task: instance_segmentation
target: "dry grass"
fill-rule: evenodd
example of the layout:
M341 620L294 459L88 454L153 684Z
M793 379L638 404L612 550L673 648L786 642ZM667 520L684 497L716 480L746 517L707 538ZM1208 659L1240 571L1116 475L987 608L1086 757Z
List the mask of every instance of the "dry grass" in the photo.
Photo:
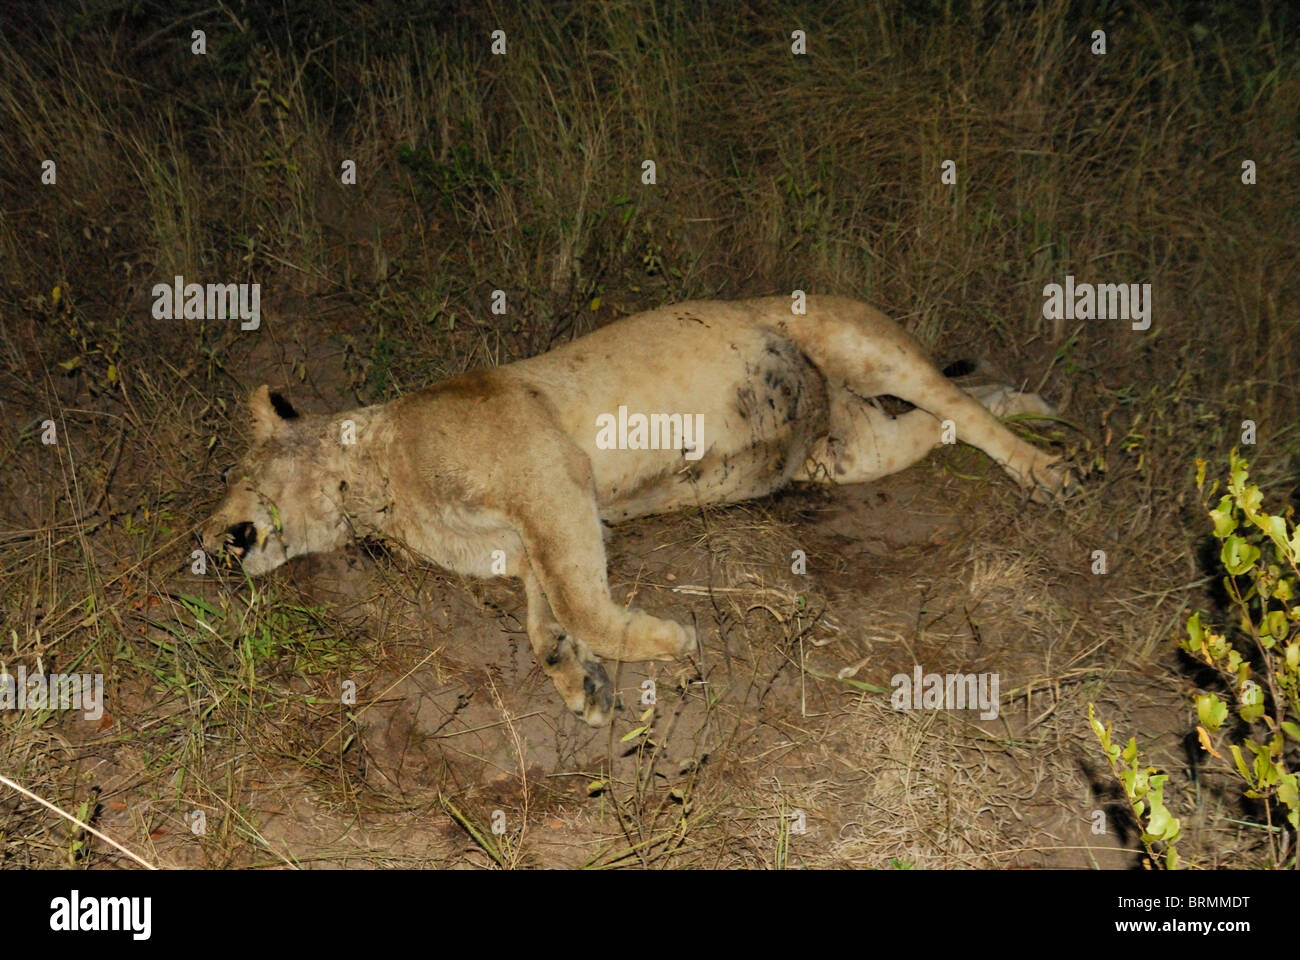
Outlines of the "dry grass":
M29 709L0 716L0 772L160 865L794 866L955 867L1130 865L1132 833L1087 834L1091 810L1115 807L1083 716L1091 700L1172 770L1199 865L1247 865L1259 847L1242 809L1183 754L1191 678L1170 649L1186 608L1213 603L1195 549L1207 530L1190 482L1195 457L1222 464L1245 418L1259 425L1251 473L1274 499L1294 498L1300 454L1296 111L1300 96L1292 12L1210 4L1135 12L1053 0L1022 8L756 3L699 17L691 4L298 4L246 2L203 18L210 55L191 57L188 35L203 4L147 4L120 19L88 4L78 17L0 26L0 421L0 664L104 674L110 704L103 720ZM684 297L739 297L798 289L862 296L901 318L940 357L983 356L1059 404L1068 423L1042 433L1089 469L1084 496L1058 513L1024 508L973 452L954 451L867 491L804 492L757 504L632 525L614 534L611 580L627 601L698 618L707 646L701 664L622 667L625 700L651 677L664 696L595 736L568 723L528 654L513 585L465 583L370 550L303 564L263 584L223 581L191 572L192 532L243 437L241 397L264 380L288 387L309 410L386 399L450 373L532 354L633 310ZM0 789L0 865L22 867L132 865L121 854L30 800ZM1001 717L893 711L880 689L914 661L938 670L995 670L1003 676ZM1157 314L1149 332L1113 322L1044 323L1040 290L1070 273L1093 282L1151 282ZM153 319L150 288L173 277L263 284L263 325ZM510 55L492 57L484 37L505 29ZM790 56L788 34L808 30L810 55ZM1086 36L1106 28L1111 52L1095 58ZM1258 163L1258 186L1240 185L1241 160ZM508 292L507 316L487 311L492 290ZM38 185L44 160L57 162L57 185ZM1109 557L1105 578L1088 573L1096 549ZM356 161L358 186L338 183L346 160ZM944 160L956 162L957 186L939 182ZM657 185L640 183L645 159L657 163ZM790 570L794 550L810 558L806 576ZM344 681L356 683L357 703L339 704Z

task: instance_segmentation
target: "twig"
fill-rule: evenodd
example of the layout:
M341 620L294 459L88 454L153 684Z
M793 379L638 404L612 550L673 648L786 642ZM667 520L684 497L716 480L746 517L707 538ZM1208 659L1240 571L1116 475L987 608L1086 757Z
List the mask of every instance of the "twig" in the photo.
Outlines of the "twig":
M114 847L149 870L157 870L158 868L92 826L49 802L6 777L0 774L0 782L61 816Z

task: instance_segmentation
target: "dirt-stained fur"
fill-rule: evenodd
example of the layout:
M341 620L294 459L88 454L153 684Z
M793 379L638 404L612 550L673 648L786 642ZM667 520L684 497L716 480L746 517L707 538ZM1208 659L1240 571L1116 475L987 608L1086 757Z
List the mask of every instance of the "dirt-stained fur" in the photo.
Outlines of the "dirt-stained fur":
M684 303L624 318L546 354L497 368L474 370L390 402L331 416L301 416L263 385L251 395L253 447L228 477L227 497L201 529L205 550L236 558L250 576L266 573L295 556L338 548L357 535L396 541L428 561L467 575L520 577L527 596L527 629L535 655L569 708L594 726L609 722L613 689L600 660L671 660L697 650L695 629L615 604L609 592L601 522L764 496L793 481L859 483L897 472L925 457L947 429L987 453L1037 501L1058 496L1073 482L1065 466L1007 431L996 416L1051 413L1041 398L998 386L965 393L936 370L914 339L875 308L842 297L810 296L805 314L793 314L789 298ZM869 398L899 397L917 408L893 418ZM608 449L623 406L628 448ZM656 415L652 439L634 428L635 414ZM689 418L701 427L694 439L675 427Z

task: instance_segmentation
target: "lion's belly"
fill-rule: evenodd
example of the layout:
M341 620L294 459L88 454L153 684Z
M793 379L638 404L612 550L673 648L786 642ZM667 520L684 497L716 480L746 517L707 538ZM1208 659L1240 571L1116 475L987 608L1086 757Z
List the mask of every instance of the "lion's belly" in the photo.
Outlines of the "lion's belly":
M606 369L582 363L584 340L572 344L577 361L538 371L568 433L591 461L602 518L611 522L700 505L741 501L773 492L788 483L804 464L814 444L826 434L828 394L823 376L795 345L775 331L746 324L715 324L708 326L685 323L660 325L649 349L621 349ZM658 414L657 429L637 429ZM696 449L683 451L681 441L695 441ZM602 347L597 332L587 350ZM676 429L689 421L699 432ZM647 344L646 337L630 337L638 344Z

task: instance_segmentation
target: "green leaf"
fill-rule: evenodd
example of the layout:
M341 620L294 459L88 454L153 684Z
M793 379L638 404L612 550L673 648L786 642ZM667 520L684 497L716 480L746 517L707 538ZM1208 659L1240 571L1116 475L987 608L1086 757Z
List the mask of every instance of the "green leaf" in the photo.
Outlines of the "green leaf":
M1258 684L1251 682L1242 690L1238 712L1239 716L1247 723L1252 723L1264 714L1265 708L1263 690Z
M1212 732L1216 731L1221 727L1227 716L1228 708L1214 693L1195 696L1197 713L1202 725Z
M648 729L645 725L634 729L623 736L620 740L620 742L628 742L644 732Z
M1209 511L1209 515L1214 524L1214 536L1221 540L1225 538L1237 528L1237 522L1231 498L1225 495L1220 501L1217 507Z
M1262 789L1272 786L1278 781L1279 771L1267 753L1261 752L1256 755L1253 766L1256 776L1256 787Z
M1287 541L1287 533L1285 520L1280 516L1261 513L1256 516L1254 522L1278 547L1281 552L1286 553Z
M1242 720L1248 723L1253 723L1261 717L1265 713L1265 708L1263 704L1250 704L1243 705L1238 709L1238 713Z
M1234 744L1229 748L1233 756L1238 771L1250 786L1254 787L1254 782L1242 756L1240 747Z
M1264 632L1280 641L1286 639L1289 630L1289 626L1285 612L1281 610L1270 610L1264 618Z
M1122 759L1130 765L1135 763L1138 751L1135 737L1131 737L1121 755Z
M1294 534L1287 545L1286 553L1287 559L1294 563L1300 562L1300 526L1297 526Z
M1228 573L1235 576L1243 574L1252 568L1260 555L1259 549L1242 538L1234 535L1227 538L1221 551L1221 560Z
M1300 806L1300 787L1297 774L1292 773L1282 777L1279 780L1277 793L1278 799L1288 807L1294 809Z
M1095 705L1089 701L1088 706L1088 719L1095 734L1104 746L1109 746L1109 732L1095 716Z
M1182 647L1192 653L1200 652L1204 643L1204 628L1200 622L1199 610L1189 618L1186 624L1188 640Z
M1240 498L1244 489L1245 483L1248 478L1248 463L1238 457L1235 450L1230 455L1230 475L1228 485L1228 489L1234 497Z
M1149 839L1168 842L1176 839L1180 832L1180 822L1171 815L1162 802L1153 801L1147 832Z

